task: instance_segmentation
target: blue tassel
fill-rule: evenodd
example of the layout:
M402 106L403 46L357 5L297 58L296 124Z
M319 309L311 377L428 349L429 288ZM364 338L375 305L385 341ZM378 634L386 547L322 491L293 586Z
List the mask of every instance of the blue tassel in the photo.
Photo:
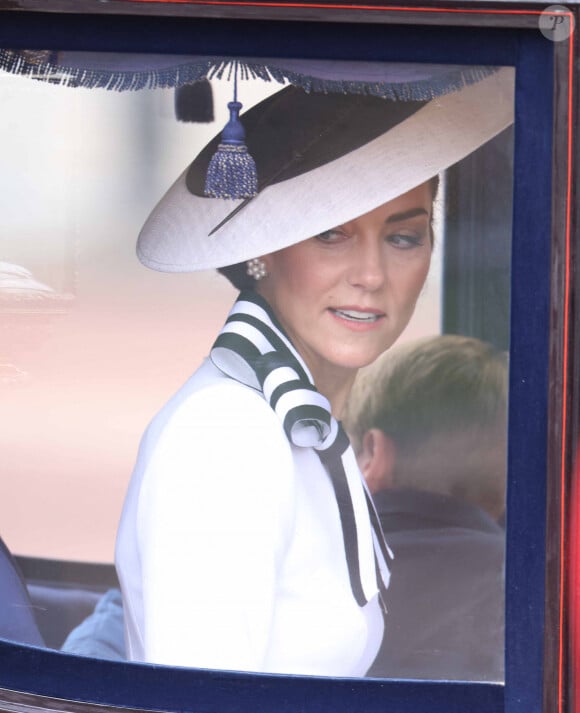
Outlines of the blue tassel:
M207 170L205 186L205 195L216 198L229 199L244 199L256 197L258 191L256 166L253 158L248 152L245 142L245 130L239 118L239 113L242 107L241 103L237 101L237 73L238 67L236 61L234 69L234 101L227 104L231 116L221 135L221 141L216 152L211 159Z
M228 104L230 118L222 133L222 139L216 152L211 159L207 171L205 187L205 194L210 197L228 199L237 199L250 198L257 195L257 174L254 160L248 152L245 142L245 131L239 119L239 112L242 107L241 103L234 101Z

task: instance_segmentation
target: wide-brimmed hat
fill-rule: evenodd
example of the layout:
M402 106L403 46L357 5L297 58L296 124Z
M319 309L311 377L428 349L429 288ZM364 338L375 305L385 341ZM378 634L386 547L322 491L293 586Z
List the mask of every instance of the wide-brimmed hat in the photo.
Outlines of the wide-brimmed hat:
M150 214L139 236L137 251L140 262L153 269L170 272L183 272L228 266L290 246L372 210L436 176L509 126L513 119L513 68L503 68L481 73L484 77L431 98L406 100L355 94L310 94L292 85L256 105L242 116L248 150L255 160L258 179L258 194L250 199L229 200L204 196L205 174L221 138L216 137L181 175Z

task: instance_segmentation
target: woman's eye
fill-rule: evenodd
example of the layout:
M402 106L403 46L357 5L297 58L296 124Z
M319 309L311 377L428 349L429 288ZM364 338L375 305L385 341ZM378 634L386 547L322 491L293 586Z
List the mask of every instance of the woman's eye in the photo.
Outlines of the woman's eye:
M397 233L387 237L387 241L396 248L405 250L424 245L424 239L422 235L410 235Z
M324 243L333 243L340 242L349 238L342 230L336 229L330 229L319 234L314 238L317 240Z

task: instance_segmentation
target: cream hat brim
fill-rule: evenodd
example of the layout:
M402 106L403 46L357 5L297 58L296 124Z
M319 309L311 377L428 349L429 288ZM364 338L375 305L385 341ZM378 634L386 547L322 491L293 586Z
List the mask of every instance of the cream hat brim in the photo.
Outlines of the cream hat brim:
M189 272L231 265L290 246L366 213L423 183L462 159L513 123L514 105L514 68L505 67L476 83L464 87L460 90L431 100L409 117L372 141L330 162L295 177L266 187L242 209L213 234L208 235L242 201L201 197L191 194L186 185L186 170L177 180L160 201L148 218L138 238L137 256L144 265L156 270L170 272Z

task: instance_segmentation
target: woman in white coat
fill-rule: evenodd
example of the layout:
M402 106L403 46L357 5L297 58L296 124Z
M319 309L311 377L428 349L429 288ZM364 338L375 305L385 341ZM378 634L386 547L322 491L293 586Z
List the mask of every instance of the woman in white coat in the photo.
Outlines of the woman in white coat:
M129 656L135 660L176 665L293 674L361 676L370 668L381 642L388 603L389 553L339 418L356 373L394 343L410 319L429 268L432 246L431 218L438 173L505 128L512 116L512 72L504 69L434 100L394 101L367 96L308 94L292 86L260 103L243 116L248 148L256 161L258 188L255 198L236 201L205 197L203 181L218 138L201 153L156 207L140 234L138 256L146 266L170 272L218 268L242 291L205 362L156 417L143 438L120 524L116 560L123 593Z

